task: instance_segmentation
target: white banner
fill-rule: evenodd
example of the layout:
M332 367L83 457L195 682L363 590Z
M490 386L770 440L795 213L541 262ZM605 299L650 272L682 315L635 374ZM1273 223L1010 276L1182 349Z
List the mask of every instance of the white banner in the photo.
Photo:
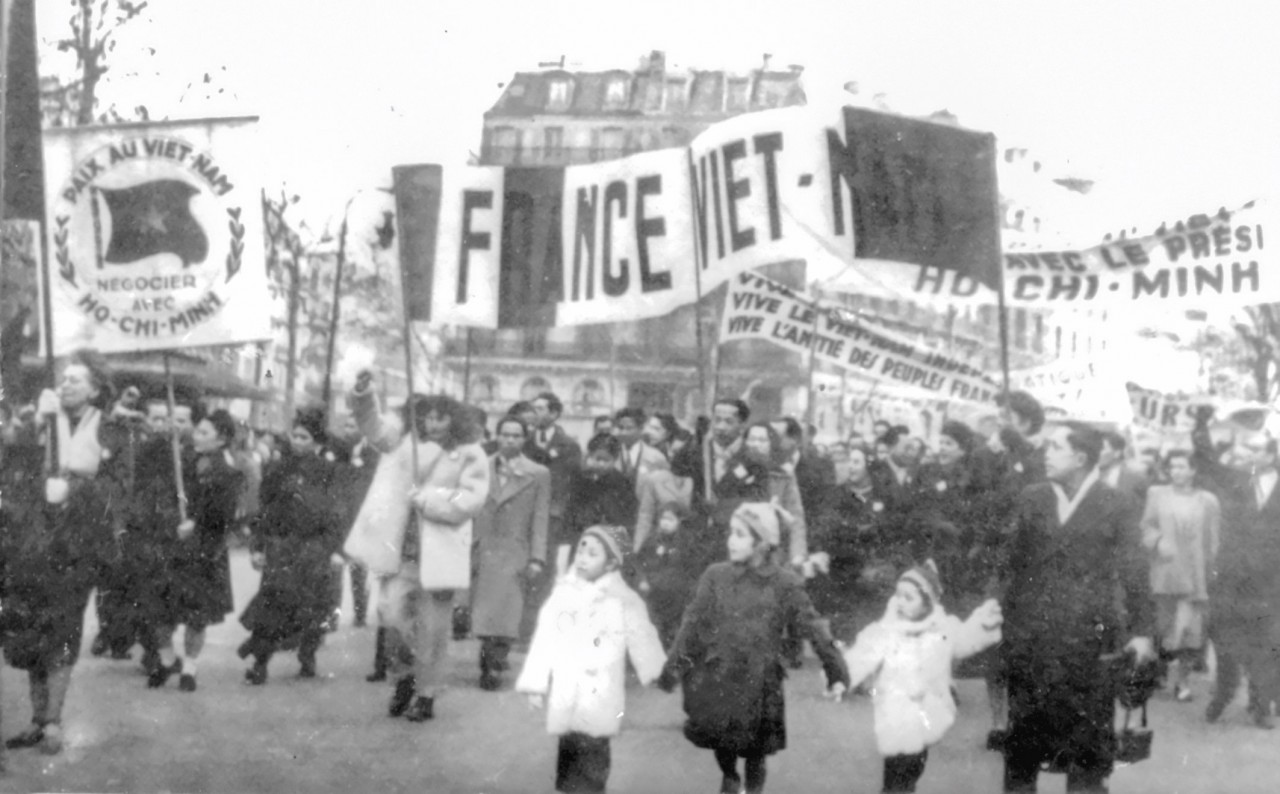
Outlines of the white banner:
M1145 236L1112 241L1075 251L1005 253L1004 274L1007 301L1013 306L1050 308L1107 304L1118 307L1142 304L1180 302L1198 305L1238 306L1280 301L1280 259L1265 246L1270 238L1280 239L1280 217L1271 203L1253 202L1238 210L1196 215L1161 225Z
M886 330L865 324L828 307L820 306L807 296L755 274L745 273L733 277L727 295L719 341L723 343L739 339L762 339L801 354L813 353L817 359L869 379L911 388L934 399L989 403L995 400L999 387L975 367L939 352L929 350Z
M403 265L413 319L491 328L588 324L661 316L751 268L782 262L806 262L806 282L832 280L851 268L897 288L934 284L924 270L942 268L995 286L999 270L993 139L990 135L853 108L825 113L813 108L797 107L741 115L709 127L686 148L660 150L594 164L563 167L487 167L445 172L440 166L402 166L394 169Z
M264 262L259 154L256 147L255 118L235 118L47 130L44 134L48 240L54 352L59 355L84 346L108 353L259 342L270 338L270 306Z
M1141 387L1131 382L1126 384L1133 412L1134 425L1164 432L1188 432L1194 428L1196 412L1202 407L1216 405L1217 399L1207 396L1196 396L1172 395Z

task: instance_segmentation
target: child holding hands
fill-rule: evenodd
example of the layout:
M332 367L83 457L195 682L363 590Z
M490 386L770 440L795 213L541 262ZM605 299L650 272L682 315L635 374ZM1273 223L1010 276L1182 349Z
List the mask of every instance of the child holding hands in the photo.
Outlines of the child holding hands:
M860 631L853 646L843 653L854 685L870 678L877 747L884 756L883 792L912 792L923 773L930 745L940 740L956 719L956 705L952 690L952 661L965 658L1000 642L1002 617L999 605L994 599L982 603L965 622L945 612L939 601L941 592L937 570L929 563L911 568L901 575L883 617Z
M570 570L559 580L541 611L525 663L515 689L528 695L535 706L547 705L547 732L560 736L557 761L556 790L562 792L604 792L610 769L610 738L618 734L625 701L626 659L628 655L642 683L651 682L661 673L665 658L656 630L649 621L644 602L623 580L620 572L630 541L623 527L595 525L582 532Z
M744 781L737 771L737 758L745 758L745 791L751 794L763 792L766 774L765 758L786 747L783 636L789 630L794 637L810 639L823 664L829 686L849 683L844 662L804 590L802 578L772 561L780 539L779 517L773 505L761 502L746 502L737 507L729 520L728 561L711 565L700 578L694 599L687 609L660 684L670 691L679 675L683 685L686 737L696 746L712 750L723 775L721 789L725 794L740 794Z

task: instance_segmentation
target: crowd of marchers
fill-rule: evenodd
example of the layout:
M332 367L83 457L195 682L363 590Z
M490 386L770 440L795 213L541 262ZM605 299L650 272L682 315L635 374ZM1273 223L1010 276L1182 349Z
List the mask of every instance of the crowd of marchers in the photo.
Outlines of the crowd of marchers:
M98 356L82 352L65 361L58 385L30 406L4 406L0 491L0 624L6 661L28 675L32 724L5 744L57 753L63 748L62 711L82 643L85 606L94 598L100 627L90 652L124 660L138 647L146 686L196 692L205 631L234 612L228 546L246 543L261 582L240 617L246 685L266 685L273 656L296 651L299 676L314 679L325 634L338 624L343 568L350 568L357 626L364 624L371 600L377 628L370 681L390 681L390 717L429 721L444 690L450 642L468 633L479 639L477 685L503 690L508 669L520 666L513 686L546 710L547 729L558 738L555 784L559 791L605 791L631 667L642 682L682 691L686 738L715 755L723 792L764 791L767 757L787 746L783 679L811 646L836 699L852 688L871 695L885 791L913 791L934 745L956 719L953 675L985 677L992 721L987 747L1004 755L1006 792L1034 791L1041 771L1065 773L1069 791L1103 792L1116 760L1115 701L1141 680L1190 701L1187 673L1203 665L1211 641L1218 675L1205 717L1219 720L1244 674L1251 720L1269 729L1280 679L1273 605L1280 597L1280 495L1276 494L1276 441L1240 428L1230 443L1214 447L1202 412L1189 450L1173 450L1154 466L1127 454L1124 436L1072 421L1047 423L1039 402L1022 391L1007 395L1001 424L944 423L934 449L904 428L878 423L873 434L819 447L794 417L755 417L740 399L721 399L689 429L668 414L629 408L599 418L584 445L560 427L561 400L546 392L496 418L446 395L414 395L395 411L380 406L372 373L361 373L332 432L327 407L300 408L287 435L257 434L197 400L148 397L129 385L121 392Z

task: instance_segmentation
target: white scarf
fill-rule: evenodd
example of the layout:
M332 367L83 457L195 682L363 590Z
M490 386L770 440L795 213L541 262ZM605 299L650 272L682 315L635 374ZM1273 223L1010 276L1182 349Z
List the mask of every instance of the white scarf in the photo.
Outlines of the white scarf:
M101 412L93 406L87 406L73 434L70 425L70 419L64 411L59 411L56 415L58 446L58 471L86 477L96 476L102 457L103 451L98 438L101 416Z
M1095 467L1084 479L1073 497L1068 499L1064 488L1057 482L1051 482L1056 498L1058 515L1061 526L1065 526L1089 490L1099 480L1099 470Z

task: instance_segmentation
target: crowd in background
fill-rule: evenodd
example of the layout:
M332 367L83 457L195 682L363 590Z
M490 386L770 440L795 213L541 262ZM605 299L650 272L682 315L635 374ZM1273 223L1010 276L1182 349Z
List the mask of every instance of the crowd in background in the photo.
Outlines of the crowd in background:
M734 522L751 524L766 565L794 576L820 624L788 623L778 638L779 664L800 667L806 636L831 671L826 636L852 648L902 584L903 571L921 570L940 609L964 617L991 598L1005 609L1005 641L956 668L986 678L993 719L987 745L1006 754L1006 789L1034 790L1035 774L1049 758L1081 790L1100 789L1112 765L1102 716L1112 701L1089 677L1132 636L1155 636L1173 698L1191 700L1188 673L1202 667L1212 638L1219 679L1205 716L1219 720L1242 673L1249 679L1251 719L1269 729L1280 680L1273 604L1280 595L1280 515L1274 438L1242 429L1228 446L1212 446L1206 411L1199 416L1192 449L1173 450L1155 465L1148 455L1127 455L1124 435L1072 423L1049 424L1038 401L1022 391L1007 395L1001 422L945 422L932 446L906 428L878 422L872 436L815 445L812 430L792 417L756 417L740 399L720 399L692 426L632 407L596 419L592 437L575 439L561 427L562 402L546 392L496 418L446 396L415 397L398 411L383 413L365 372L332 432L325 407L299 409L287 437L250 433L224 411L127 389L117 398L101 361L88 354L70 359L57 391L46 391L36 406L3 408L3 627L6 659L29 674L33 724L6 744L61 749L61 711L81 643L83 607L95 590L100 630L91 652L124 660L139 646L147 686L196 691L205 630L233 612L228 543L246 543L262 582L241 616L246 684L264 685L273 655L296 651L301 677L314 677L325 633L339 621L343 568L350 568L356 625L365 625L372 600L378 626L369 681L392 680L391 716L432 720L450 637L479 637L478 685L502 689L512 652L527 648L555 582L573 571L585 536L615 554L619 579L642 598L671 672L682 668L691 609L707 570L732 559ZM1042 720L1065 710L1080 715L1088 729L1045 739ZM1074 682L1072 696L1043 695L1045 677ZM749 520L760 504L777 520L775 537ZM457 537L467 544L460 563L438 541ZM1045 630L1060 654L1046 657Z

